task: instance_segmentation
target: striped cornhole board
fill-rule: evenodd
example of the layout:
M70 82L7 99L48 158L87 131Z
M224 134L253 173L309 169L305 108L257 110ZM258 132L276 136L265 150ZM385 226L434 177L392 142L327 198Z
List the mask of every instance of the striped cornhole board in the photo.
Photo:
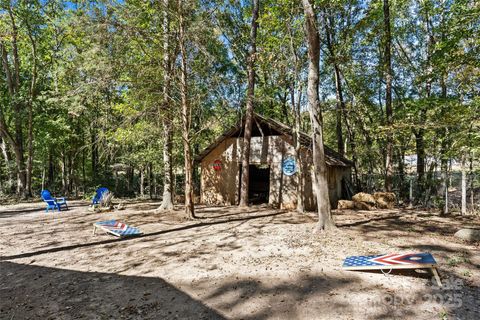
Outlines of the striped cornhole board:
M114 220L107 220L109 221L104 221L93 223L94 229L93 233L95 234L97 228L99 228L109 233L119 237L123 237L141 235L142 233L138 228L132 227L127 225L127 224Z
M430 269L436 280L438 285L442 286L440 278L436 267L437 263L433 256L429 253L408 253L404 254L387 254L363 256L350 256L346 258L343 265L343 269L348 270L380 270L385 273L384 270L389 270L388 273L392 270L397 269Z

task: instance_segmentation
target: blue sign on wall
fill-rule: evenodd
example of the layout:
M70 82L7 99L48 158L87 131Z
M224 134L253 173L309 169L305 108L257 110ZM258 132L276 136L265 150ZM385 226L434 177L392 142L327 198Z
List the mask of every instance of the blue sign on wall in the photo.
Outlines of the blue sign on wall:
M283 173L288 176L290 176L296 173L296 163L294 158L290 157L283 161L282 166Z

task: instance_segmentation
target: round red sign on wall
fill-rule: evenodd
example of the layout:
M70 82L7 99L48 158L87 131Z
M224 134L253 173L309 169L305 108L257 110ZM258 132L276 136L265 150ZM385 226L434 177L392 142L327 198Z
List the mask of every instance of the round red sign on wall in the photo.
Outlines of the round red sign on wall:
M222 167L222 162L219 160L215 160L213 163L213 169L216 171L221 171Z

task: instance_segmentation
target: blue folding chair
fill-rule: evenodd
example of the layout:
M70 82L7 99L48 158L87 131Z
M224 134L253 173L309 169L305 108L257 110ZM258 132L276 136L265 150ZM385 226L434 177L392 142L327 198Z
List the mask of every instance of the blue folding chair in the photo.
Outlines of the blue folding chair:
M99 205L101 201L105 194L109 192L108 188L104 187L103 187L96 189L96 193L92 200L92 206Z
M46 204L46 210L47 214L51 208L54 212L56 208L60 212L63 206L64 207L68 210L68 206L66 200L67 199L63 197L61 198L54 198L48 190L42 190L41 195L41 197Z

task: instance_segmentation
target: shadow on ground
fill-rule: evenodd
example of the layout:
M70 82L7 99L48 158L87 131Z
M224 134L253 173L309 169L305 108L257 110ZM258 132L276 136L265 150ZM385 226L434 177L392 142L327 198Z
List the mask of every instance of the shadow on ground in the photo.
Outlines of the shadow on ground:
M126 238L110 238L106 240L75 244L71 245L56 247L8 256L0 256L0 261L8 260L31 257L37 255L57 252L74 250L75 249L120 242L129 241L141 238L148 238L174 232L179 232L181 231L209 226L248 220L265 218L278 216L286 212L275 212L267 214L259 214L235 218L207 221L186 225L180 227L143 234L139 236Z
M457 228L457 220L449 221L437 216L396 210L367 213L357 212L335 216L341 233L311 235L316 216L255 208L240 210L235 207L217 208L199 207L197 220L186 220L179 210L155 213L156 204L138 202L122 211L99 214L73 210L68 214L19 216L3 220L1 228L6 234L3 254L0 258L0 318L81 319L220 319L225 317L241 319L433 319L444 313L460 319L477 319L480 312L478 288L471 279L478 279L477 251L445 235ZM338 269L347 251L373 249L384 252L386 242L392 250L431 251L439 261L442 280L462 280L458 288L437 288L428 281L430 274L405 271L392 271L391 277L364 272L348 272ZM118 239L108 235L91 236L92 222L113 218L137 226L146 233L141 237ZM30 257L30 265L4 261ZM461 306L449 305L449 297L458 297ZM358 245L368 239L368 247ZM393 304L384 299L392 297Z
M50 319L149 319L226 319L221 314L160 278L152 278L93 272L84 272L19 264L8 262L0 262L0 314L2 319L25 319L29 318Z
M31 213L35 213L36 212L41 213L43 212L47 214L43 203L39 203L34 207L29 208L11 209L0 209L0 219L10 218L15 216L24 215ZM74 203L68 202L68 210L62 207L62 211L54 210L56 211L49 210L49 214L67 214L71 210L78 209L83 207L88 208L88 203L84 202L78 202L78 201Z

